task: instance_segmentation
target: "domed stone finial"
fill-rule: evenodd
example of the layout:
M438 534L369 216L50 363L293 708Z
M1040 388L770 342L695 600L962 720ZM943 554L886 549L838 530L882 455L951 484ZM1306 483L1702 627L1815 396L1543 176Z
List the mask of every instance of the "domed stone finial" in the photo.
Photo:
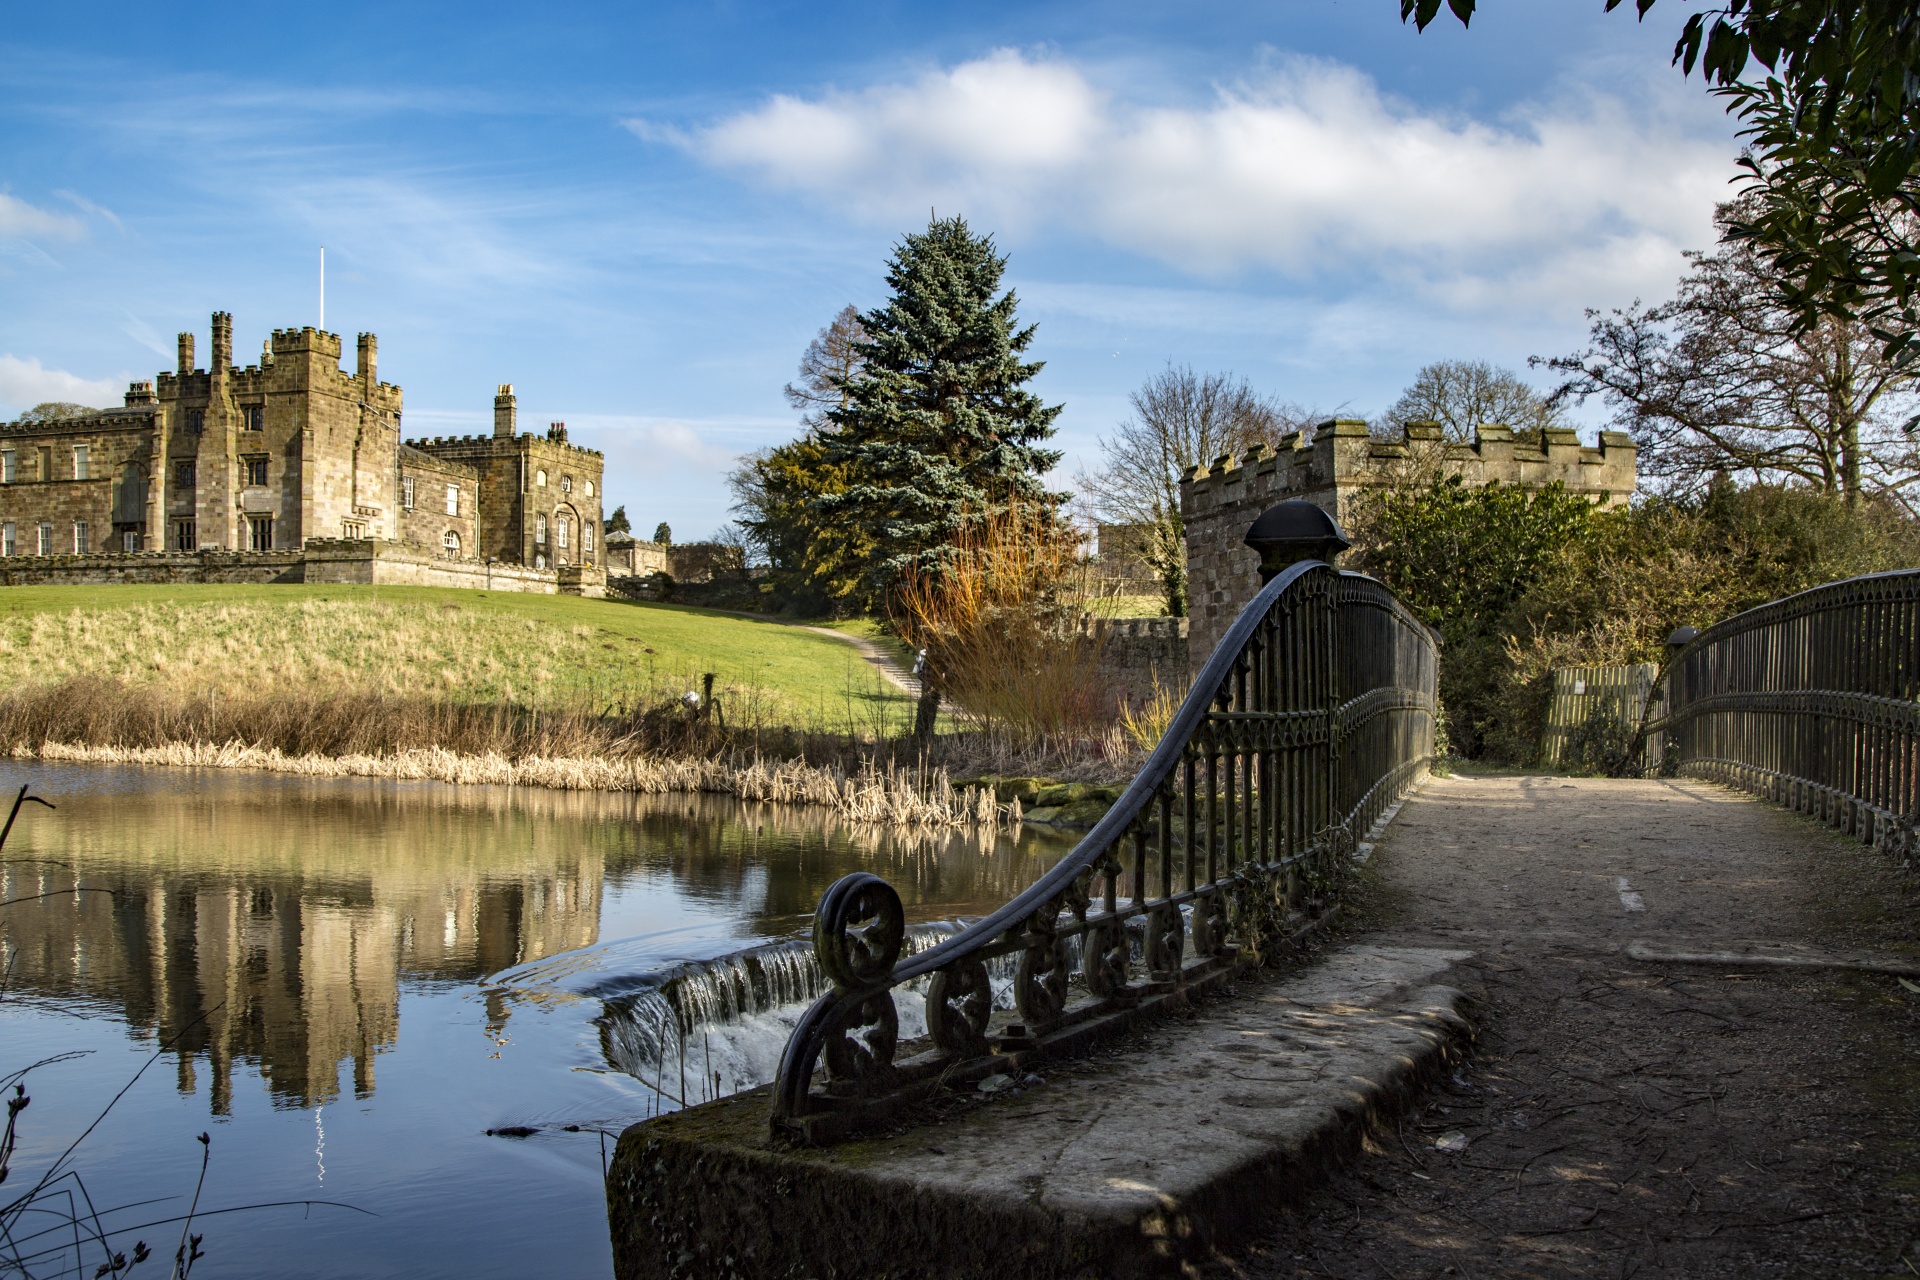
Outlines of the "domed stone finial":
M1333 517L1313 503L1300 498L1283 502L1269 508L1260 515L1249 529L1244 542L1261 556L1260 570L1263 586L1290 565L1306 560L1321 560L1330 563L1351 545Z

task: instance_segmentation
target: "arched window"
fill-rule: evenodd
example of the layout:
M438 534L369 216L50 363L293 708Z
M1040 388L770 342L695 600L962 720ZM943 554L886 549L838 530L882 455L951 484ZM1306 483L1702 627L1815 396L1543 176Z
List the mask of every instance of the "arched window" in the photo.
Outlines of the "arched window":
M452 530L447 530L443 536L443 544L448 558L455 559L460 558L461 548L461 543L458 533Z
M571 518L564 514L557 517L556 522L556 544L558 549L565 550L570 546Z
M560 486L563 493L571 494L573 485L572 478L570 475L562 475Z
M535 482L537 487L545 487L547 483L547 474L544 469L536 470Z
M584 496L590 498L594 496L594 483L590 480L584 481Z
M545 545L548 537L548 521L545 513L536 513L535 538L537 544Z

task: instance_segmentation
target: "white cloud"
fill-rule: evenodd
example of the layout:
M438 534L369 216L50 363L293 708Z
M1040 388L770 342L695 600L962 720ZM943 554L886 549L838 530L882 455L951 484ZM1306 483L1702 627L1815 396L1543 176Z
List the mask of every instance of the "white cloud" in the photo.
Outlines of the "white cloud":
M1371 79L1347 66L1291 59L1259 80L1220 88L1205 107L1136 106L1101 89L1072 64L1002 51L913 81L803 99L785 96L685 135L680 142L710 163L833 203L860 217L899 223L937 205L1001 229L1056 224L1209 276L1262 266L1297 276L1346 275L1356 268L1438 291L1459 306L1518 289L1530 302L1623 272L1671 283L1679 249L1711 241L1711 206L1727 195L1733 152L1724 123L1693 110L1634 112L1617 99L1591 90L1494 124L1424 112L1385 96Z
M68 240L78 239L85 233L81 221L70 216L45 210L0 191L0 238L50 238Z
M54 194L67 201L84 212L101 218L112 224L116 230L124 234L126 229L121 219L112 210L97 204L74 192L67 190L56 190Z
M0 354L0 405L11 406L17 412L43 402L63 401L103 408L121 403L125 382L113 379L88 380L62 370L45 368L37 358L19 358L9 354Z
M645 460L644 466L654 469L684 468L708 473L730 469L741 453L756 447L768 439L780 439L792 433L791 421L750 418L695 419L583 414L568 419L571 431L604 451Z

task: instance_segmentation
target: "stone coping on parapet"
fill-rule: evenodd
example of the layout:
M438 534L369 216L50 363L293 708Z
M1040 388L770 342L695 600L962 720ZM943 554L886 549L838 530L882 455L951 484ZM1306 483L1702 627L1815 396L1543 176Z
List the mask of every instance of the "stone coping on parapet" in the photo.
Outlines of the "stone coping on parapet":
M0 422L0 436L47 436L67 434L86 434L99 431L104 424L120 431L139 424L139 420L151 420L155 415L157 407L149 403L95 410L86 415L34 423Z
M1282 438L1277 450L1259 443L1238 455L1226 454L1182 470L1180 485L1205 488L1210 482L1235 482L1251 475L1274 473L1282 460L1294 455L1311 454L1317 446L1343 438L1367 441L1367 457L1383 459L1406 457L1411 446L1442 441L1442 429L1437 423L1408 423L1398 441L1373 437L1366 421L1345 419L1322 423L1313 433L1293 432ZM1445 443L1447 461L1482 460L1533 464L1576 460L1585 465L1629 465L1637 460L1637 447L1628 432L1600 431L1597 446L1581 445L1577 431L1567 428L1546 428L1537 447L1518 438L1514 429L1501 423L1476 426L1473 440Z
M1158 616L1146 617L1107 617L1088 615L1082 619L1082 629L1088 633L1114 637L1153 637L1186 638L1190 631L1191 621L1189 617Z
M768 1098L764 1089L635 1125L623 1132L606 1182L618 1280L711 1276L1110 1277L1180 1276L1251 1236L1360 1146L1369 1125L1400 1109L1462 1056L1470 1031L1455 973L1468 951L1350 944L1293 976L1247 981L1234 996L1202 1004L1192 1018L1153 1024L1105 1056L1052 1066L1043 1081L1014 1068L992 1094L928 1111L924 1123L886 1136L821 1148L777 1148L768 1134Z
M535 433L520 433L509 437L486 434L408 439L403 442L408 446L425 451L434 447L449 448L473 448L491 452L515 446L522 442L531 442L556 449L567 450L597 458L605 456L600 451L566 441L560 441Z

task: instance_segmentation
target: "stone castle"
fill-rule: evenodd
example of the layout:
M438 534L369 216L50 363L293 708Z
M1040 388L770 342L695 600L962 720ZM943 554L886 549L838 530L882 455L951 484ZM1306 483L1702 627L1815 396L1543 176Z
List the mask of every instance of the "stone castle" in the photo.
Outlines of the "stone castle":
M355 372L342 370L340 336L310 327L272 331L256 365L233 365L231 315L214 313L208 369L196 368L194 334L179 334L177 370L129 386L123 407L56 421L0 424L0 579L6 582L205 581L405 582L598 595L605 589L601 525L603 455L568 443L564 424L554 424L543 437L518 432L512 384L499 386L490 436L402 440L402 388L377 380L377 337L359 334Z
M1574 429L1554 428L1521 436L1508 426L1487 423L1476 428L1471 442L1447 441L1438 422L1409 422L1398 442L1373 437L1365 420L1333 420L1283 439L1277 451L1258 444L1240 457L1223 456L1183 474L1179 492L1187 558L1190 623L1187 644L1191 668L1197 671L1239 611L1260 590L1259 556L1243 543L1248 528L1265 508L1292 498L1312 501L1350 529L1353 503L1362 492L1413 470L1458 476L1476 487L1494 482L1539 490L1555 482L1602 505L1628 502L1637 484L1637 451L1630 435L1602 430L1597 447L1582 446Z
M1475 487L1494 482L1539 490L1554 481L1603 505L1628 502L1636 486L1637 450L1629 434L1603 430L1596 447L1583 446L1572 429L1549 429L1537 435L1518 434L1505 425L1481 424L1470 442L1446 440L1439 423L1409 422L1397 441L1374 437L1363 420L1333 420L1283 438L1277 451L1260 444L1238 456L1224 455L1182 474L1180 496L1188 577L1189 616L1107 620L1103 672L1111 687L1136 703L1197 675L1231 622L1260 589L1259 556L1243 542L1253 521L1271 505L1293 499L1311 500L1350 530L1355 499L1366 490L1401 478L1454 474ZM1138 591L1158 591L1158 583L1138 558L1137 526L1102 525L1098 550L1105 568Z

